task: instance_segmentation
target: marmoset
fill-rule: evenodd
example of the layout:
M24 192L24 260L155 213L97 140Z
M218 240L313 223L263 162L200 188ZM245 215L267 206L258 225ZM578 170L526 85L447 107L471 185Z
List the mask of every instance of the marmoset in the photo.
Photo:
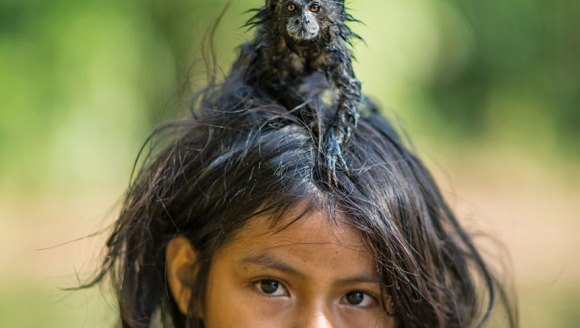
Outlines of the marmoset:
M246 25L257 28L255 39L242 46L240 55L232 70L242 70L243 78L246 82L263 89L291 110L309 106L298 92L305 77L318 73L323 72L328 80L333 82L337 96L334 114L325 129L323 148L326 169L334 176L337 163L348 169L342 153L342 148L350 136L352 127L356 127L359 116L358 106L361 100L361 84L355 74L352 64L352 57L349 47L353 38L360 38L345 24L355 20L345 9L344 0L267 0L265 6L259 9Z

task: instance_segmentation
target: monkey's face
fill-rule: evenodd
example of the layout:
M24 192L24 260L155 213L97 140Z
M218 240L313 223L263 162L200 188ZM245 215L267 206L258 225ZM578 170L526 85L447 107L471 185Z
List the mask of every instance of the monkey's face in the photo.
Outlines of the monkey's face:
M316 39L340 19L343 6L343 1L339 0L278 0L274 11L274 15L280 30L292 39L299 42L304 41L308 41Z

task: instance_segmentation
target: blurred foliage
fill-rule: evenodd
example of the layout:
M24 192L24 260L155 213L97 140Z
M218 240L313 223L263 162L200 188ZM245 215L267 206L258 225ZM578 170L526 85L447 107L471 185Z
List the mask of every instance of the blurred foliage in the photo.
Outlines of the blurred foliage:
M124 183L139 144L155 123L174 116L185 108L188 91L199 86L205 66L200 62L202 38L226 4L225 0L100 0L73 1L69 0L0 0L0 178L6 190L40 188L45 190L66 189L74 185L106 186L115 183ZM453 146L485 141L534 153L541 151L576 159L580 148L580 38L579 4L573 0L484 1L426 0L393 1L353 0L349 5L354 15L366 23L353 28L367 40L355 48L358 60L357 69L367 92L404 119L413 135L436 137ZM260 5L261 1L233 1L215 35L216 55L225 72L235 55L235 47L252 35L240 27L249 16L243 11Z
M578 2L563 0L549 2L541 1L480 1L449 1L467 22L464 33L469 37L472 48L460 70L444 59L436 67L433 81L423 86L433 101L441 119L451 122L461 130L461 135L469 135L475 132L477 136L488 134L497 134L501 137L519 138L527 142L526 146L533 149L538 144L544 143L546 138L554 138L552 146L558 146L560 151L579 150L580 146L580 35L570 32L580 30L580 21L576 18L580 12ZM443 26L450 32L457 26L447 26Z

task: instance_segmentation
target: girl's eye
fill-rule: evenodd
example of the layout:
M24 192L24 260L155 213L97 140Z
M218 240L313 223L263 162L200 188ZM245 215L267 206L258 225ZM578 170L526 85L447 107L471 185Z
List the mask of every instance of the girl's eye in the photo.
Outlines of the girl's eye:
M342 304L363 308L372 306L375 302L375 298L371 296L364 292L359 291L355 291L349 293L345 295L341 301Z
M279 297L288 296L288 293L283 285L279 281L268 279L257 281L254 285L258 291L266 295L274 297Z
M310 10L315 13L319 12L321 8L320 4L316 3L314 3L310 6Z
M294 4L290 3L289 3L287 7L288 11L291 12L295 11L296 10L296 6Z

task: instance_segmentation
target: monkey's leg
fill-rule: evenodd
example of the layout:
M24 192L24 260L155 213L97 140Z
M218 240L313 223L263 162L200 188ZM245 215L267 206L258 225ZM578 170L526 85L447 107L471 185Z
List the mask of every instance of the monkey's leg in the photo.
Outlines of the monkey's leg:
M361 98L361 82L356 78L351 64L349 60L348 62L340 66L344 66L337 71L334 79L339 93L338 105L335 123L344 126L346 131L346 138L350 138L351 126L357 127L359 116L359 106Z
M345 51L336 51L335 65L330 67L333 78L339 93L339 98L335 118L327 131L324 148L326 157L325 164L328 171L327 176L331 179L336 179L336 165L338 161L346 171L348 168L343 155L343 146L350 137L352 128L358 124L359 114L358 106L361 98L361 83L355 76L350 58Z

